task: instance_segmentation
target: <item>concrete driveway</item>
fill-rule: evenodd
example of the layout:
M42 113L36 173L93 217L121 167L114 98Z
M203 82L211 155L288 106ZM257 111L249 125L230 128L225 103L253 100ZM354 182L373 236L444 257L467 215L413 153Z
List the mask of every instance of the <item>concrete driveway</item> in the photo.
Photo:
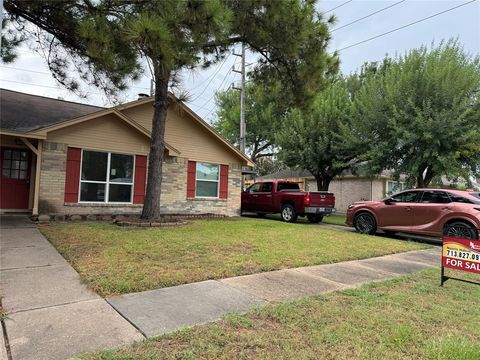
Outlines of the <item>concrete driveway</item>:
M0 292L2 296L2 305L8 317L4 320L5 328L3 354L11 360L30 359L65 359L82 352L115 347L127 344L143 339L142 335L104 300L81 283L78 274L40 233L32 222L25 216L1 216L0 221Z

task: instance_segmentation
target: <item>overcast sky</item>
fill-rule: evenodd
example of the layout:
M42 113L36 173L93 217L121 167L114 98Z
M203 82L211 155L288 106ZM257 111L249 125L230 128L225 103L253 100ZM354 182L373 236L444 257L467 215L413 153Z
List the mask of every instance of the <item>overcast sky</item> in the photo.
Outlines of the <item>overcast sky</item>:
M386 55L402 54L413 48L452 37L458 38L468 52L475 55L480 54L480 0L477 0L469 4L408 27L341 51L341 71L345 74L355 71L365 62L380 60ZM451 1L447 0L407 0L394 5L401 0L387 1L337 0L339 1L319 1L319 10L324 12L339 7L326 15L335 14L338 22L332 27L333 39L329 47L330 51L338 50L403 26L470 1L466 0ZM91 88L89 97L85 99L79 97L61 88L49 74L42 58L26 48L22 48L17 59L13 64L1 65L0 87L28 93L104 106L112 105L97 89ZM215 115L214 93L219 90L226 89L234 82L238 83L240 75L230 70L235 63L238 69L239 58L232 55L208 70L185 73L183 77L183 88L191 94L191 101L187 104L206 120L211 121ZM122 101L136 100L138 92L149 93L150 77L145 76L122 95ZM353 24L349 23L382 9L391 5L395 6ZM257 57L253 54L249 54L246 62L254 62ZM349 25L341 29L334 30L345 25Z

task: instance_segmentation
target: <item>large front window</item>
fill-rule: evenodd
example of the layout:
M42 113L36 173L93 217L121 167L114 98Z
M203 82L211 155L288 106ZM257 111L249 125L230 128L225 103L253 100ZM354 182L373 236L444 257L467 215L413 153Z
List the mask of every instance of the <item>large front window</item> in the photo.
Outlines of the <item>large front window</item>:
M87 202L132 203L133 185L134 156L129 155L94 151L82 150L82 156L80 188L80 201Z
M196 162L196 197L211 197L218 198L219 180L219 165L204 163Z

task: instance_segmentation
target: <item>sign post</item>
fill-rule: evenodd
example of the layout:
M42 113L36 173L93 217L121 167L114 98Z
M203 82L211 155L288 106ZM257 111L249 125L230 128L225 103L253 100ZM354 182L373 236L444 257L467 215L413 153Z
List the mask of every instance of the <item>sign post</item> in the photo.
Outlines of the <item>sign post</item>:
M474 240L450 237L444 236L443 239L442 260L441 275L441 287L448 279L452 279L475 284L480 285L480 283L458 278L450 277L445 275L445 268L449 268L457 270L480 274L480 240Z

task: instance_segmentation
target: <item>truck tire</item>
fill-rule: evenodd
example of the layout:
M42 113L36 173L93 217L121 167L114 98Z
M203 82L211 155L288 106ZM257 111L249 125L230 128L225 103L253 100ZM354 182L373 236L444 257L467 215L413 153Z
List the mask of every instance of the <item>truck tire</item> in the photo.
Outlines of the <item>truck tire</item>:
M282 206L281 215L282 220L286 222L290 222L291 223L296 222L297 218L297 214L294 207L293 206L289 204L286 204Z
M323 219L323 215L309 214L307 214L307 218L310 223L320 223Z

